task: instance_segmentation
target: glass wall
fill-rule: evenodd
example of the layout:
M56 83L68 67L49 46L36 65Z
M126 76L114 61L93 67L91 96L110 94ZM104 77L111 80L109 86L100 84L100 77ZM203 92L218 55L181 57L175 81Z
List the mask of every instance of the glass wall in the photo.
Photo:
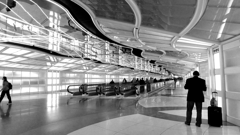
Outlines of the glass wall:
M237 40L224 45L223 44L224 58L224 65L225 69L224 70L225 74L226 92L226 103L227 115L227 119L228 121L237 125L240 126L240 82L240 51L239 44L240 44L239 40Z
M219 94L218 99L218 106L221 107L222 107L222 98L221 94L222 96L221 91L222 90L221 81L220 66L220 61L219 48L214 48L213 51L214 68L214 72L215 76L214 75L215 79L214 78L215 82L215 87L216 89L214 90L218 91L218 96Z
M9 82L11 82L13 86L13 90L11 90L11 93L14 94L34 93L39 93L39 92L43 93L49 90L45 87L49 85L48 84L46 80L47 76L47 72L46 71L36 70L26 70L22 69L6 68L0 68L0 76L5 76L7 77ZM2 79L1 82L2 84Z
M129 83L133 77L134 76L131 77L126 75L122 76L116 75L96 74L90 73L81 72L83 73L75 72L71 72L44 70L34 70L11 68L0 68L0 77L5 76L7 77L9 82L11 82L13 86L13 90L11 90L11 94L15 95L22 94L28 94L32 93L35 94L52 93L62 91L66 91L68 85L77 85L85 83L88 84L104 83L108 83L112 80L114 80L114 82L122 82L122 81L125 77ZM2 84L2 79L0 83Z

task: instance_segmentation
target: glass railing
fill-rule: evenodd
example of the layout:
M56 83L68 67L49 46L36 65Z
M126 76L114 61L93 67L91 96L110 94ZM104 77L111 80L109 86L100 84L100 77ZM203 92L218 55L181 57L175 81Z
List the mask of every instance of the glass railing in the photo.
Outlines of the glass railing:
M0 42L11 42L20 43L25 45L34 46L54 51L58 52L62 54L70 56L74 58L87 58L91 60L97 60L102 62L107 63L129 67L140 70L151 71L151 72L160 73L153 68L149 68L152 67L143 59L140 61L134 59L139 59L132 55L123 53L119 54L107 49L104 41L97 41L96 39L92 40L88 36L87 40L81 40L74 38L67 34L55 29L36 26L29 23L15 18L2 13L0 13ZM160 74L167 75L162 73Z

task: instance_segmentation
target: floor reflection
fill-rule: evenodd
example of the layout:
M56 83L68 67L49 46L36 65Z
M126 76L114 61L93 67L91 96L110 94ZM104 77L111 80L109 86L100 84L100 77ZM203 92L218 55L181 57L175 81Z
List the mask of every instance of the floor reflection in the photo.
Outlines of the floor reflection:
M47 111L49 112L53 111L59 107L59 94L51 94L47 95L47 103L46 101L47 105Z
M11 111L12 105L8 105L5 107L0 106L0 115L2 119L6 119L10 117L10 113ZM6 107L6 111L5 109Z

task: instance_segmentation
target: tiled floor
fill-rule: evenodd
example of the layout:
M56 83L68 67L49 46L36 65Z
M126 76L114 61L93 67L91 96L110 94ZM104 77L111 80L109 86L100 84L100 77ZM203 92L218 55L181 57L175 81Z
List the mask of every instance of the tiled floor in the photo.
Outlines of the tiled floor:
M99 135L239 135L240 131L239 127L235 126L224 126L220 128L216 127L209 127L209 126L205 124L201 125L201 127L196 127L194 123L191 124L191 126L187 126L182 122L175 121L156 118L139 114L134 114L132 115L126 116L113 119L97 123L80 129L68 134L69 135L96 135L96 133Z
M143 96L138 98L132 97L126 98L104 97L90 97L72 96L65 93L61 93L36 95L13 96L13 105L11 106L6 105L7 102L5 98L0 107L0 135L240 135L239 129L240 128L229 123L224 122L224 124L221 128L209 127L207 123L206 108L209 105L207 100L203 106L203 123L201 128L195 127L195 112L193 112L193 117L191 126L187 126L182 123L185 121L186 98L183 91L182 93L180 90L176 93L181 93L181 96L166 96L166 91L150 97L145 97Z

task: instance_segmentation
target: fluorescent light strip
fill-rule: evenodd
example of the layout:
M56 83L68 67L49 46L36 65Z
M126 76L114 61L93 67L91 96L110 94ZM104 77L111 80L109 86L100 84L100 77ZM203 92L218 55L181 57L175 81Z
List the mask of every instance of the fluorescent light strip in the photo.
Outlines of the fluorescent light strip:
M222 34L223 31L227 20L227 18L222 21L223 22L221 26L218 34L217 39L221 38Z
M182 37L180 38L180 40L194 41L193 42L201 42L201 43L205 43L208 44L207 42L198 41L199 40L189 39L189 38L184 38ZM209 43L209 44L211 44Z
M229 0L227 8L225 15L229 14L231 10L231 5L232 7L233 0Z
M177 41L179 42L183 42L197 44L206 45L210 46L214 44L212 43L204 42L196 40L189 39L185 38L181 38Z
M187 43L199 45L208 46L212 46L213 44L204 43L202 42L193 41L181 40L176 41L178 42Z
M208 48L200 47L188 46L184 46L180 45L182 46L176 46L179 47L188 48L201 49L206 49Z

